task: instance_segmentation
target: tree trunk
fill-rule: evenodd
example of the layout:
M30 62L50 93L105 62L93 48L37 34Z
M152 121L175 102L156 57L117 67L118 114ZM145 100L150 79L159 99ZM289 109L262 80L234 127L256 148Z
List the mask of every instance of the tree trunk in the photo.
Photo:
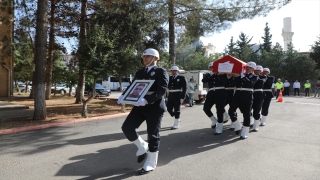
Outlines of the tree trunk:
M35 66L35 73L33 85L34 95L34 110L33 119L36 120L45 120L46 118L47 113L46 109L45 92L45 86L46 64L47 42L47 26L48 21L47 17L48 17L47 11L48 5L48 0L39 0L37 3L37 8L38 6L36 17L36 28L35 45L36 49L35 58L36 63Z
M46 84L45 99L48 100L50 99L51 92L52 76L53 63L54 43L54 31L55 21L54 23L56 5L55 4L55 0L51 0L50 23L49 42L49 46L47 63L46 80Z
M96 91L95 86L97 78L94 78L94 84L92 90L91 96L88 96L90 97L86 100L83 99L83 103L81 116L85 118L89 117L88 116L88 112L87 114L88 108L87 110L87 105L96 95Z
M174 23L175 25L174 18L174 8L175 0L171 0L171 2L169 4L169 63L170 61L171 65L175 65L175 28Z
M83 99L84 99L84 92L85 76L85 72L81 62L85 61L86 60L81 57L78 57L79 62L79 67L78 84L76 94L76 104L81 104ZM81 12L80 25L79 44L81 46L85 40L86 34L86 14L87 4L87 0L81 0Z

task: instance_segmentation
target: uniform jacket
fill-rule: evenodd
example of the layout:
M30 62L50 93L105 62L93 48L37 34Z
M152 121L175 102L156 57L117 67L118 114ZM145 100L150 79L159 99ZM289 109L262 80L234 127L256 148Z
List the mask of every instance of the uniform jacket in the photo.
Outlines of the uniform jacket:
M263 89L264 83L266 82L267 78L267 77L262 75L258 75L258 79L253 88L256 89Z
M179 92L171 92L168 94L168 98L179 99L185 99L187 90L187 82L185 77L181 75L178 74L174 79L174 76L170 76L169 78L169 82L168 89L171 90L181 89L183 91Z
M276 77L272 76L266 75L268 76L264 76L266 77L266 81L263 86L263 89L272 89L272 86L274 82L275 78ZM263 92L265 93L265 96L267 96L271 98L274 96L272 90L271 92L267 91Z
M226 87L228 84L228 79L226 74L221 74L215 73L211 75L210 73L206 73L202 80L203 83L208 83L208 85L209 89L215 87ZM211 94L212 96L214 92L215 94L214 96L217 98L227 98L227 94L226 90L222 89L219 89L219 90L212 91L214 90L209 91L206 98L210 98Z
M134 107L135 108L144 108L145 111L150 112L164 112L166 111L166 107L165 102L163 96L167 90L169 78L167 73L165 69L155 66L151 69L150 69L148 73L145 73L145 69L140 70L136 72L133 82L136 80L155 80L148 92L154 92L150 95L145 95L145 99L147 100L148 104L144 106ZM123 94L125 94L128 89L130 89L130 85Z
M258 76L251 73L245 74L245 77L242 78L241 76L237 77L235 77L234 82L234 86L237 88L246 88L253 89L253 87L258 80ZM247 100L251 99L252 101L253 97L253 92L251 91L244 91L236 90L235 95L234 93L234 98L249 99Z

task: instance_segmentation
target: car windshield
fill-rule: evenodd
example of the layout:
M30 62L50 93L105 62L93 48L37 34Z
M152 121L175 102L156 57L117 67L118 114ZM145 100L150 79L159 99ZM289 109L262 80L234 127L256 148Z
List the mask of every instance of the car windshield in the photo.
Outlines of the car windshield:
M104 89L104 87L100 84L96 84L95 88L98 89Z

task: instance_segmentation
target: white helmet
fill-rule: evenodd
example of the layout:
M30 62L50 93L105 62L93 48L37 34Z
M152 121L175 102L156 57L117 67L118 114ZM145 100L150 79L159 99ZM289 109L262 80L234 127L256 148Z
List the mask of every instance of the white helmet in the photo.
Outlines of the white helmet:
M255 69L255 70L262 71L263 71L263 67L259 65L257 65Z
M177 66L173 66L172 65L171 70L175 70L179 71L179 68Z
M215 62L210 62L208 66L208 67L212 67L214 63Z
M158 61L160 59L159 52L156 50L152 48L147 48L149 49L146 49L143 53L141 57L143 57L145 55L150 55L154 56L158 58Z
M252 62L249 62L245 65L254 69L256 68L256 63Z
M263 68L263 71L269 72L270 74L270 69L268 68Z

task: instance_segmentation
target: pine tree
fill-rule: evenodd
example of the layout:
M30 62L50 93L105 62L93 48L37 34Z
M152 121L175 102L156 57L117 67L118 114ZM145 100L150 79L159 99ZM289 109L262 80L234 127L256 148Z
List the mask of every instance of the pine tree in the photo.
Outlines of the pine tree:
M319 36L317 41L315 41L315 42L311 47L310 54L310 58L314 60L317 64L316 69L320 70L320 36Z
M266 51L269 52L271 51L272 41L271 42L272 35L270 33L270 28L268 27L268 23L266 23L266 27L264 29L264 36L260 37L262 38L264 42L263 43L260 47L262 51Z
M247 35L242 32L241 32L239 36L239 40L236 41L236 46L237 44L236 51L235 49L238 58L242 59L243 58L243 54L244 52L249 53L248 47L249 48L253 48L251 47L255 44L250 44L251 41L253 37L252 36L249 40L249 37ZM247 54L244 56L248 56ZM252 53L254 53L253 50Z

